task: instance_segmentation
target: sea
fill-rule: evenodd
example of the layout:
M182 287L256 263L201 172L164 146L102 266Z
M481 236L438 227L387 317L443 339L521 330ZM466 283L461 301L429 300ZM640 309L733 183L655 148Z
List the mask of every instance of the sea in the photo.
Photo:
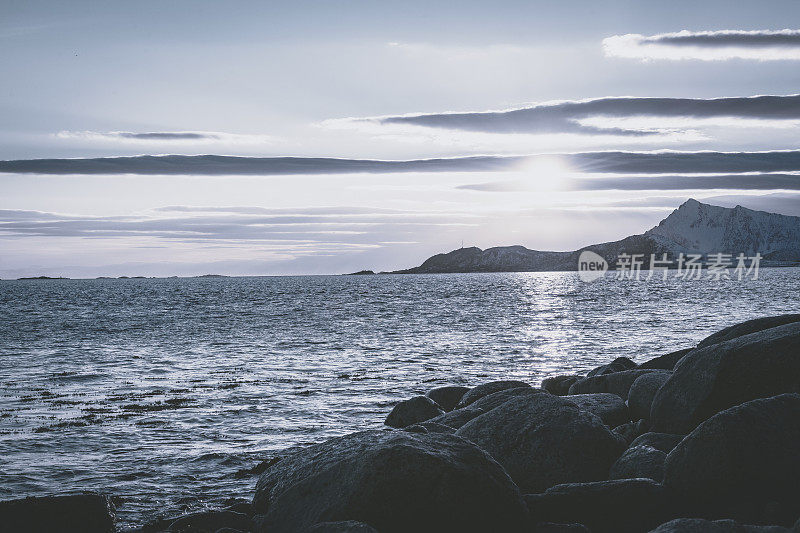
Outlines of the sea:
M0 281L0 499L95 490L117 496L119 523L128 527L159 517L226 505L252 496L257 478L252 468L286 449L354 431L380 427L394 403L445 384L472 385L499 379L519 379L535 385L551 375L585 372L622 355L638 362L689 346L721 328L751 318L800 311L800 268L761 268L757 279L617 279L613 272L592 283L582 282L574 272L398 275Z

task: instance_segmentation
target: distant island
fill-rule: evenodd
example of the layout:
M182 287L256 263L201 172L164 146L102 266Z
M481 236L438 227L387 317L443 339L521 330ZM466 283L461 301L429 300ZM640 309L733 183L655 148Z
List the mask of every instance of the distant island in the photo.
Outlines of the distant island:
M629 236L621 240L591 245L574 251L561 252L532 250L520 245L489 248L485 250L475 247L462 248L432 256L417 267L391 272L396 274L441 273L576 271L579 255L588 250L596 253L606 260L610 269L614 269L619 254L641 254L649 260L651 253L660 258L664 254L673 258L681 254L706 254L721 253L754 255L760 252L763 266L800 266L800 217L757 211L738 206L731 208L715 206L689 199L655 227L642 234Z
M375 273L374 271L370 270L361 270L361 271L350 273L345 275L353 276L368 275L374 275Z
M16 278L19 280L44 280L69 279L71 278L61 277L39 276L35 276L33 277L26 277Z

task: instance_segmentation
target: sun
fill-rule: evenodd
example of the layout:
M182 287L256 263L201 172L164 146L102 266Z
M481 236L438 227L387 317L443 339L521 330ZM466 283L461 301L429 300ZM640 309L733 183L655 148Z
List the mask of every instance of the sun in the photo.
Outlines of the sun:
M570 167L566 160L562 157L555 155L538 155L525 158L516 170L524 181L527 190L538 192L561 192L567 189L568 182L574 171Z

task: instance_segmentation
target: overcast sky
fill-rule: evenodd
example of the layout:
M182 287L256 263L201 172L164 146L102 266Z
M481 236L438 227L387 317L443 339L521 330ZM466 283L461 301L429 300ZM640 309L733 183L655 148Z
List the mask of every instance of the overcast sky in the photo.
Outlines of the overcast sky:
M0 8L0 278L45 274L67 276L333 273L413 267L432 254L465 245L488 246L519 244L535 249L565 250L644 232L688 198L800 215L800 130L800 29L786 25L800 19L800 3L790 0L752 3L721 1L407 2L45 2L8 0ZM258 156L259 160L212 157L177 158L173 155Z

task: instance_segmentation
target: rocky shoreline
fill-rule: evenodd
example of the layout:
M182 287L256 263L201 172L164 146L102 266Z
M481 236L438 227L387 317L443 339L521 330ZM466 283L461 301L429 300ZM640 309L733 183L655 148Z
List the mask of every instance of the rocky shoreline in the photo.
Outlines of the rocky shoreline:
M755 319L719 331L691 348L666 354L640 364L621 357L586 374L547 378L539 389L521 381L496 381L471 387L443 386L397 404L386 418L384 430L361 431L302 448L293 448L252 469L260 475L254 492L229 507L159 520L127 533L185 532L203 533L360 532L590 532L597 533L678 532L757 533L800 532L800 314ZM116 497L86 493L0 501L0 531L114 533Z

